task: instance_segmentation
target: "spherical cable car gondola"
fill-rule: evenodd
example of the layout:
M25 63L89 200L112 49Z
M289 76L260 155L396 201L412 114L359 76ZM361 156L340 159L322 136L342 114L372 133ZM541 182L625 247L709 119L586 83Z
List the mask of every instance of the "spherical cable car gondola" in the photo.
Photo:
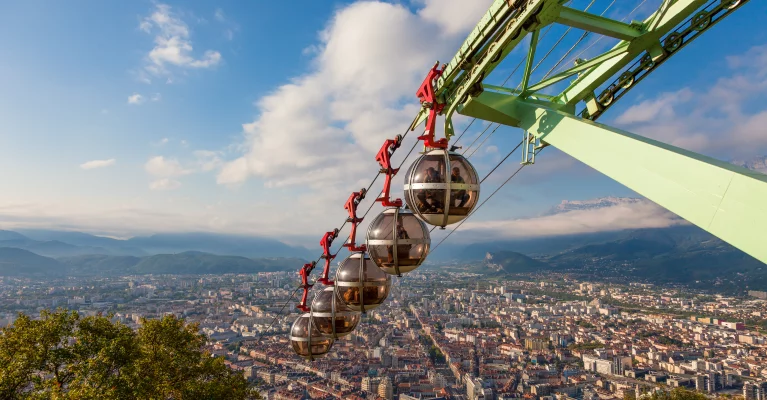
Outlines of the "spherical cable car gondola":
M382 304L388 296L391 286L391 277L375 264L365 253L359 252L352 254L343 261L338 268L335 280L335 289L340 299L344 301L351 310L364 312L376 308Z
M315 297L311 305L311 312L313 319L315 325L321 334L336 339L348 335L356 328L360 321L360 314L349 308L337 295L334 287L326 287L323 291L319 292Z
M442 227L459 222L467 217L478 203L480 187L478 175L470 162L460 154L444 149L433 149L423 155L411 165L405 178L405 199L408 206L418 218L429 224Z
M421 266L429 252L430 240L430 233L424 223L420 220L409 210L393 207L385 210L374 219L369 226L367 233L367 246L368 252L373 262L387 274L401 276L401 274L410 272Z
M313 320L311 313L304 313L298 317L292 326L290 332L290 338L291 344L295 353L305 359L312 361L325 355L329 352L334 342L334 338L323 335L317 327Z

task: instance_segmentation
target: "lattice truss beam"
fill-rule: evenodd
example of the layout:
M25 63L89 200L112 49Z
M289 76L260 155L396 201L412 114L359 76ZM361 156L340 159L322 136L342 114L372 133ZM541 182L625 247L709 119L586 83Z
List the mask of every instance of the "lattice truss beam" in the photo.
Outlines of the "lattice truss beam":
M767 176L682 149L593 122L637 83L698 36L744 4L747 0L664 0L656 12L643 21L623 22L567 7L567 0L496 0L469 36L453 59L445 67L435 83L437 100L444 105L446 137L453 136L451 116L456 113L523 129L530 143L529 150L552 145L767 264ZM552 24L559 24L620 40L610 50L586 60L578 59L572 67L535 82L531 80L541 29ZM482 83L509 53L529 35L529 45L521 84L515 89ZM552 87L568 79L573 79L563 91L553 94ZM412 128L427 118L428 109L423 109Z

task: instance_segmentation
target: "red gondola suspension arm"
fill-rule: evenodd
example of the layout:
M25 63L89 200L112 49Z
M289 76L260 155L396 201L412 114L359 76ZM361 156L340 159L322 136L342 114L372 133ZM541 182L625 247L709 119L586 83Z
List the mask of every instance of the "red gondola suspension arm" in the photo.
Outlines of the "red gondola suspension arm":
M318 280L318 282L324 284L322 285L330 286L335 283L329 279L329 275L331 262L335 257L335 254L331 254L330 247L332 244L334 239L338 236L339 232L338 228L333 230L333 231L325 233L320 242L323 249L323 255L320 257L325 260L325 263L322 275Z
M309 290L314 285L308 283L308 278L312 271L316 267L316 262L306 263L299 271L299 275L301 276L302 282L303 293L301 301L296 307L303 312L308 312L311 310L307 305Z
M423 107L429 109L429 114L426 121L426 126L424 134L418 137L418 140L423 140L426 147L431 148L438 148L445 149L448 145L448 140L444 138L435 141L436 123L437 116L443 111L445 104L438 102L435 91L434 82L437 78L441 76L445 68L438 69L439 63L437 62L429 72L426 78L421 85L416 93Z
M400 168L391 168L391 157L396 150L400 147L402 140L402 135L398 135L393 139L387 139L379 151L376 156L376 161L380 163L381 169L379 172L386 175L383 189L383 195L375 200L381 202L383 207L402 207L402 200L400 199L390 200L390 192L391 180L398 172Z
M353 192L346 202L344 208L348 211L349 215L347 222L351 223L351 230L349 236L349 242L344 244L343 246L348 248L350 252L362 252L366 251L366 245L362 244L360 246L356 246L356 230L357 226L363 219L357 217L356 213L358 204L365 198L366 189L362 188L359 192Z

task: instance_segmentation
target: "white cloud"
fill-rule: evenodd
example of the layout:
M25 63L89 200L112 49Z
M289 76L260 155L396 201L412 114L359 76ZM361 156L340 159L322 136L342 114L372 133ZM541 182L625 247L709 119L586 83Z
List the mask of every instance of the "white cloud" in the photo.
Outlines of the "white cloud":
M150 100L153 102L156 102L161 100L161 95L160 93L157 93L153 94Z
M104 160L94 160L86 162L80 165L80 168L86 170L108 167L113 165L116 163L116 159L108 159Z
M659 93L656 97L629 108L614 120L619 126L623 125L633 132L683 148L725 159L738 158L749 158L767 153L767 111L754 111L752 103L767 100L767 45L753 47L744 54L727 57L730 74L721 77L708 87L699 89L683 88L674 92Z
M506 239L530 237L541 237L623 230L627 229L658 228L687 224L684 220L648 200L644 200L588 210L577 210L546 216L524 219L485 221L468 221L462 225L461 230L467 236L471 236L473 240L486 239Z
M622 114L616 118L616 122L622 124L630 124L648 122L660 118L668 119L676 116L674 109L675 105L686 103L693 98L693 92L688 88L684 88L678 91L669 93L664 93L653 100L646 100L629 108Z
M139 105L143 103L145 99L144 98L141 94L135 93L131 95L130 95L127 100L128 104Z
M196 159L196 163L199 170L206 172L214 170L220 168L223 164L221 157L221 153L219 152L203 150L198 150L193 153Z
M257 101L258 117L254 122L243 124L246 151L242 157L228 162L218 175L218 182L224 184L241 183L250 176L265 178L267 186L308 185L325 190L342 185L347 188L350 183L370 176L375 169L374 155L384 140L402 133L419 108L413 93L437 58L446 62L460 43L453 26L443 23L447 16L432 15L427 18L400 5L371 1L355 3L339 10L321 34L313 62L314 71L294 79ZM473 15L487 9L490 0L473 2L453 2L450 6L452 11Z
M151 190L173 190L179 188L182 184L178 181L167 178L162 178L151 182L149 186Z
M446 34L453 35L460 35L475 27L477 23L487 11L492 1L476 1L477 7L466 7L466 0L420 0L423 8L418 11L418 15L426 21L439 25Z
M214 13L214 16L216 20L220 22L224 22L226 21L226 17L222 9L218 8L217 8Z
M192 170L183 168L180 162L176 159L167 159L162 156L156 156L149 159L145 165L145 171L151 175L159 177L175 177L190 174Z
M174 66L182 68L210 68L220 64L222 57L218 51L206 50L201 58L196 58L192 55L194 50L190 36L190 31L188 26L172 9L168 4L157 4L152 14L141 21L139 29L147 33L156 32L154 40L155 46L147 55L148 64L144 68L145 73L140 74L140 79L148 80L146 73L150 75L169 75L168 66Z

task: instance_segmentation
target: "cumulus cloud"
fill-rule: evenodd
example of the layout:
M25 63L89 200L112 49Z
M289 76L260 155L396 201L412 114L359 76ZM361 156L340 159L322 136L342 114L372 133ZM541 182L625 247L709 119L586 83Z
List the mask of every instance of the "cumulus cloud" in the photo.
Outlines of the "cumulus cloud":
M151 190L173 190L179 188L182 184L178 181L167 178L162 178L151 182L149 186Z
M135 93L131 95L130 95L127 100L128 104L138 105L142 104L145 100L145 99L141 94Z
M461 35L475 27L477 23L487 11L490 2L478 2L483 4L478 7L467 7L464 0L421 0L420 2L423 7L418 11L418 15L426 21L439 25L443 32L450 35Z
M521 219L486 221L469 221L462 225L461 229L465 235L477 240L482 239L509 239L531 237L541 237L623 230L627 229L658 228L687 224L688 223L674 214L647 200L642 199L630 202L624 202L605 207L571 211L533 218Z
M80 165L80 168L86 170L108 167L113 165L116 163L116 159L108 159L104 160L94 160L86 162Z
M205 172L212 171L220 168L223 163L221 156L221 152L212 151L204 150L199 150L192 152L196 159L195 163L198 170Z
M191 170L184 168L178 160L173 158L166 158L162 156L156 156L149 159L145 165L145 171L151 175L159 177L174 177L186 175L192 172Z
M678 91L669 93L664 93L653 100L646 100L629 108L615 120L621 124L628 124L648 122L659 118L668 119L673 118L677 115L674 110L674 105L686 103L693 98L693 92L688 88L684 88Z
M156 76L170 74L169 67L190 68L210 68L219 64L222 59L221 54L214 50L207 50L199 57L195 57L189 26L175 13L169 5L158 3L152 13L140 22L139 29L147 33L155 33L154 46L147 55L147 64L138 79L145 81L150 81L148 74Z
M480 18L472 16L474 23L459 26L451 25L454 13L465 15L480 15L492 1L484 0L468 2L452 1L450 15L431 12L432 0L416 13L401 5L373 1L355 3L338 11L320 35L320 43L314 47L313 71L293 79L256 102L258 117L252 122L243 124L245 152L241 157L227 162L216 179L222 184L240 183L252 176L262 177L268 186L307 185L327 189L368 177L375 166L373 156L385 139L402 133L419 108L413 93L436 58L448 61L460 43L456 30L468 30Z

